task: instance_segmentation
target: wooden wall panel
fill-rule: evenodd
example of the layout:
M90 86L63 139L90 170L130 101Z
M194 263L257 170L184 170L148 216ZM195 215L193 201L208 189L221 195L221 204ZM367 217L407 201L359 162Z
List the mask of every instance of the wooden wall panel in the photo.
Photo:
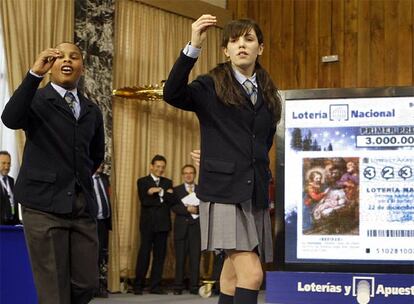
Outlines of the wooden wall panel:
M319 6L318 8L319 12L319 48L318 61L323 56L331 54L331 50L332 18L332 0L327 0L318 2ZM319 68L318 87L331 87L331 71L332 63L320 63ZM294 86L289 88L300 88L296 86Z
M369 9L370 13L370 55L369 78L370 86L376 87L381 86L384 82L384 50L385 52L384 43L384 1L371 1Z
M413 75L414 71L413 66L413 54L414 50L413 46L414 38L413 40L414 12L414 0L399 0L398 17L399 21L398 32L398 43L397 47L398 51L398 64L396 65L398 76L398 85L412 85L414 81Z
M331 54L335 54L339 55L339 58L344 58L344 26L345 28L344 19L344 1L332 1L332 15L331 24L332 22L331 31ZM341 61L330 64L331 68L331 80L330 87L342 87L343 83L342 75L343 65L340 64Z
M342 87L357 87L357 80L356 73L358 65L358 4L359 0L347 0L344 4L344 44L343 57L339 59L343 62L342 64L342 73L341 77L342 81Z
M398 70L393 66L398 66L398 53L397 49L398 41L398 35L395 34L398 33L398 1L388 1L384 3L384 24L386 30L384 34L384 48L388 51L384 59L384 70L388 71L384 76L384 82L390 85L396 85L398 82Z
M294 45L293 41L294 29L294 5L293 1L287 0L289 1L284 0L282 3L282 29L281 27L282 34L281 49L282 53L280 55L282 59L282 73L281 77L282 81L278 88L282 89L292 86L295 75L293 71L294 65L293 66ZM263 33L266 34L270 35L270 33Z
M319 17L318 3L314 1L307 2L306 15L306 24L305 26L307 31L305 48L306 50L305 54L306 58L305 73L305 86L318 87L319 63L319 21L318 23Z
M306 85L306 69L301 68L306 66L306 38L307 34L306 21L307 14L306 13L307 5L307 1L296 1L294 3L293 32L295 33L294 38L293 46L295 51L293 55L293 67L294 73L293 86L299 87Z
M233 11L235 18L246 17L254 19L261 25L265 35L265 52L262 59L263 64L281 89L375 87L414 85L413 53L414 49L413 29L414 11L414 0L228 0L228 9ZM339 62L321 63L321 56L339 54Z

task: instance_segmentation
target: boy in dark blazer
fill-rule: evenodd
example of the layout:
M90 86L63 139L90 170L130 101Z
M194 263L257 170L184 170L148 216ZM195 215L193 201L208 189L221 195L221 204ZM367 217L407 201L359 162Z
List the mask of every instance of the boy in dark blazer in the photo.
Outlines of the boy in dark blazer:
M197 193L198 187L195 183L196 169L193 165L188 164L182 167L182 174L184 183L174 188L174 193L179 202L172 207L172 209L176 215L174 223L174 239L176 263L175 268L175 273L174 294L178 295L182 294L186 258L189 257L190 269L190 293L198 295L201 250L200 225L198 214L198 206L187 206L180 200L193 192Z
M140 229L141 242L137 260L135 281L134 288L134 294L138 295L142 295L146 274L148 269L151 251L152 250L153 255L150 285L150 293L159 294L166 294L166 291L160 287L162 277L164 262L166 254L168 233L171 229L170 206L174 201L172 182L170 179L163 177L166 165L166 160L164 156L159 155L155 155L151 162L149 175L138 179L137 184L139 200L141 204Z
M12 129L24 129L26 138L22 163L14 190L14 200L23 206L22 213L26 242L28 247L39 304L82 304L90 301L98 284L98 243L95 218L97 207L94 197L91 177L103 160L104 154L104 134L102 114L97 105L89 100L76 89L84 69L81 51L75 44L65 42L41 52L28 73L7 104L2 115L3 124ZM44 76L50 71L52 80L43 89L38 87Z

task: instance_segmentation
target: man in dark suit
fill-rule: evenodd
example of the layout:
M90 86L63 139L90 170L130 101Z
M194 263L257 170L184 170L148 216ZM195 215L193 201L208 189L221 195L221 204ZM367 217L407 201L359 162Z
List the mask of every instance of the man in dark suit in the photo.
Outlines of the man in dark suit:
M200 225L198 213L198 206L185 204L180 200L197 190L197 186L194 181L196 176L196 168L192 165L188 164L182 167L182 174L184 183L174 188L174 193L180 202L176 204L171 208L176 214L174 225L174 240L176 261L175 270L175 275L174 294L178 295L182 294L186 258L189 257L190 269L190 293L194 294L198 294L200 266L201 247L200 232Z
M93 193L92 175L103 161L104 151L104 134L102 114L97 105L89 100L77 90L77 85L84 70L82 54L76 45L65 42L41 52L28 73L7 104L2 115L3 124L12 129L24 129L26 137L22 164L14 189L14 200L21 204L25 236L30 258L39 304L80 304L87 303L92 299L94 291L98 286L98 241L95 218L97 206ZM43 88L37 89L43 77L50 69L52 81Z
M96 292L94 296L106 298L108 297L107 288L108 250L109 231L112 229L111 217L110 188L109 178L107 174L103 173L103 164L101 164L93 176L94 190L95 195L98 206L98 210L96 218L97 220L97 227L99 243L99 258L98 262L99 270L99 288Z
M153 254L150 284L150 293L161 294L166 294L166 291L160 287L162 277L164 262L166 254L168 233L171 229L170 206L174 202L174 198L172 186L172 181L162 176L164 173L166 165L166 158L160 155L155 155L151 162L149 175L138 179L137 183L139 199L141 203L140 228L141 243L137 260L134 293L141 296L149 264L151 249Z
M18 209L18 204L14 202L13 192L14 184L14 179L8 175L10 171L11 159L10 154L6 151L0 151L0 225L15 225L19 224Z

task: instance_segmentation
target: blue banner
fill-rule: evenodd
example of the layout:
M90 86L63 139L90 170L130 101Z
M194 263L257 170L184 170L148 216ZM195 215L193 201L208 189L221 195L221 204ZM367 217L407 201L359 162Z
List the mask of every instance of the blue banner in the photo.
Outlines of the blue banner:
M266 293L266 303L283 304L354 304L366 304L370 303L379 304L414 304L414 274L389 274L345 273L298 272L278 272L267 272Z

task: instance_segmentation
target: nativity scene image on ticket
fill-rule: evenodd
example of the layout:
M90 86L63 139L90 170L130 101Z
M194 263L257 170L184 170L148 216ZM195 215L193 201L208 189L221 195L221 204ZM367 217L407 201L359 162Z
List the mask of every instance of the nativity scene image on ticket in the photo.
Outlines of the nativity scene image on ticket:
M302 217L302 231L304 235L359 235L359 158L355 157L336 157L334 158L303 158L303 194Z

